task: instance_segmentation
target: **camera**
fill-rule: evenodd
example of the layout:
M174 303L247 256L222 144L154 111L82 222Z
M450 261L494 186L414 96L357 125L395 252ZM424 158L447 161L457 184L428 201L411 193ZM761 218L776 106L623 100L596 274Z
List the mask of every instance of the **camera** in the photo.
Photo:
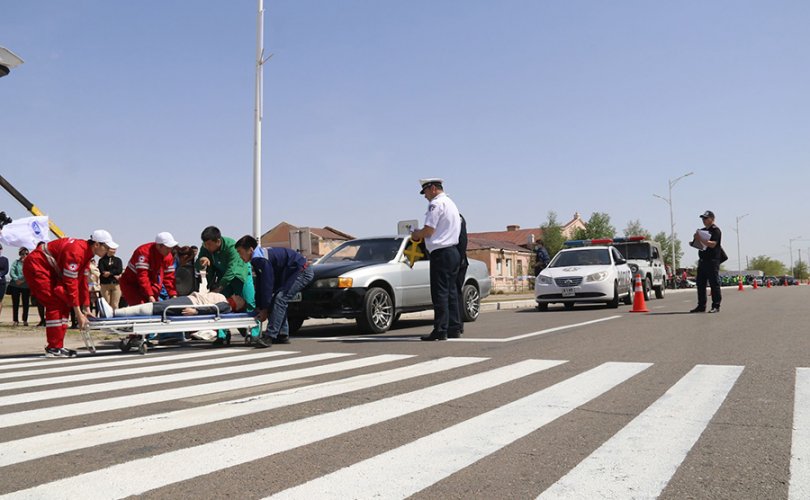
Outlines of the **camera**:
M5 212L0 212L0 229L1 229L6 225L12 223L13 221L11 218L7 216Z

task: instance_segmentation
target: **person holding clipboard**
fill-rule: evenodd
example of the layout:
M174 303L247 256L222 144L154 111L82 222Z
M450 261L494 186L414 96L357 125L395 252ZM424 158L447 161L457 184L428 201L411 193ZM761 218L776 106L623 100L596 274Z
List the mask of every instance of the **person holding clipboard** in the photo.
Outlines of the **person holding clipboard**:
M706 312L707 300L706 286L708 282L711 289L712 304L709 313L719 313L722 298L719 274L720 264L728 259L721 246L722 231L715 224L715 214L708 210L699 216L703 222L704 228L697 230L690 245L699 249L699 260L696 281L698 301L697 306L689 312L694 313Z

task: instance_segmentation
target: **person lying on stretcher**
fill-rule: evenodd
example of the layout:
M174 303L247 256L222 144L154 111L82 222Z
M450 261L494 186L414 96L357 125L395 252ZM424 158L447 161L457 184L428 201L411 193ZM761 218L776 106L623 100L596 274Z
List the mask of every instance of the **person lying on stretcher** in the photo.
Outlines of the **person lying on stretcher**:
M145 316L162 316L168 306L207 306L212 305L216 307L220 314L245 311L246 303L242 296L234 295L227 298L223 294L212 292L193 292L187 296L180 296L159 302L149 303L149 302L138 305L120 308L113 311L106 302L99 310L99 317L103 318L116 317ZM183 309L170 309L166 315L180 315L189 316L201 314L214 314L213 307L188 307Z

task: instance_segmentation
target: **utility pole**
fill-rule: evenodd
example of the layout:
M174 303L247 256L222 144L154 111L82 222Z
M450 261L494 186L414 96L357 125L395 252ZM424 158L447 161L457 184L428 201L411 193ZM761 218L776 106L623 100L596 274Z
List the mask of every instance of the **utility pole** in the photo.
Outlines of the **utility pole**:
M740 220L751 214L746 213L746 214L736 217L736 228L737 242L738 264L738 277L742 277L741 270L741 260L740 245L739 224Z

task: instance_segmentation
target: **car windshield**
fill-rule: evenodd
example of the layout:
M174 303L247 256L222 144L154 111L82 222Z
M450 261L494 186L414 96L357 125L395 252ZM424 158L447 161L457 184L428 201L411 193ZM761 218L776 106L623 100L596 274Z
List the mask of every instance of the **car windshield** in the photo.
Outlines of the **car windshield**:
M361 239L349 241L342 244L336 248L320 260L319 264L351 261L366 262L387 262L394 259L401 245L402 238L376 238L374 239Z
M640 244L614 244L614 245L626 259L645 260L650 258L651 253L649 244L645 243Z
M608 249L600 248L598 249L583 249L579 250L562 252L558 253L552 261L549 266L553 268L558 267L598 265L609 265L611 262Z

